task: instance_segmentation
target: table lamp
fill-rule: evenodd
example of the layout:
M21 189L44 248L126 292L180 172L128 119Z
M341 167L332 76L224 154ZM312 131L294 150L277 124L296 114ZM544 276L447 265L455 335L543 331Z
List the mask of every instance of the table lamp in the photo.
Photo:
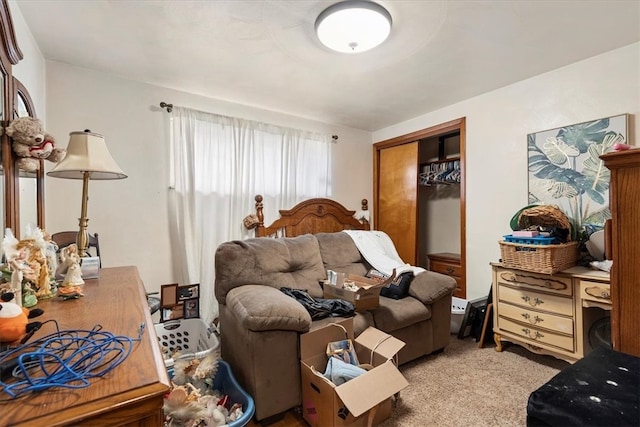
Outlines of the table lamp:
M103 136L99 134L93 133L89 130L71 132L66 156L46 175L53 177L71 179L83 179L81 214L79 221L79 230L77 238L77 244L80 257L87 257L87 249L88 245L87 228L88 220L87 216L88 180L107 180L127 178L111 156L106 146Z

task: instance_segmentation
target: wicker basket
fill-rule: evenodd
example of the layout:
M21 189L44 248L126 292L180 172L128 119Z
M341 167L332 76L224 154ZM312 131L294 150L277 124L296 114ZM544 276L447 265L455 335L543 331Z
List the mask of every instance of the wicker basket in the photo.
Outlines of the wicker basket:
M513 268L540 273L551 274L567 269L576 265L578 256L577 242L570 242L565 244L539 245L522 244L499 241L501 250L502 262L505 267Z
M539 205L523 210L518 219L518 224L520 229L525 229L531 226L553 227L568 230L567 240L571 240L571 224L568 218L561 209L553 205Z

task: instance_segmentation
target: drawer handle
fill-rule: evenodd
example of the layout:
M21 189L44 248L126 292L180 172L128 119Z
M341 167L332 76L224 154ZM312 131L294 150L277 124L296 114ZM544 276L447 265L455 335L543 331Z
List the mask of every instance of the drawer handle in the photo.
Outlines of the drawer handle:
M446 270L447 274L451 274L454 273L455 270L453 268L449 267Z
M534 307L536 306L544 303L544 301L543 301L538 298L537 297L532 300L529 296L526 295L521 297L525 302L529 303L530 306Z
M611 298L610 294L608 290L593 286L595 287L585 288L585 293L591 296L598 298L610 300Z
M522 330L526 336L527 335L530 338L534 340L544 337L545 336L538 331L537 332L536 330L534 334L532 334L531 330L527 328L523 328Z
M543 319L536 315L532 318L531 317L528 313L522 313L522 317L528 321L532 324L534 324L534 325L543 321L545 319Z

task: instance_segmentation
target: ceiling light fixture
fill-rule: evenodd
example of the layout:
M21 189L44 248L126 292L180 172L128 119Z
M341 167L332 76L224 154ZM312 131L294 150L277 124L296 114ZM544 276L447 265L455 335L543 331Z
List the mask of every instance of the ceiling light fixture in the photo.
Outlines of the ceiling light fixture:
M316 19L315 26L316 33L319 39L324 45L333 50L344 53L361 53L376 47L386 40L390 33L392 21L391 15L385 8L375 2L360 0L347 0L333 5L324 10Z

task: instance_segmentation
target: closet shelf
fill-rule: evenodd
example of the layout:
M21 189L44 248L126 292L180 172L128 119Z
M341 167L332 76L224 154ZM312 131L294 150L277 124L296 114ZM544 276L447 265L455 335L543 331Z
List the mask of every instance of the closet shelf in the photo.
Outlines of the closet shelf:
M447 158L444 159L431 161L420 164L420 170L421 170L426 166L428 166L432 164L437 164L449 162L457 161L461 160L459 156L455 157Z

